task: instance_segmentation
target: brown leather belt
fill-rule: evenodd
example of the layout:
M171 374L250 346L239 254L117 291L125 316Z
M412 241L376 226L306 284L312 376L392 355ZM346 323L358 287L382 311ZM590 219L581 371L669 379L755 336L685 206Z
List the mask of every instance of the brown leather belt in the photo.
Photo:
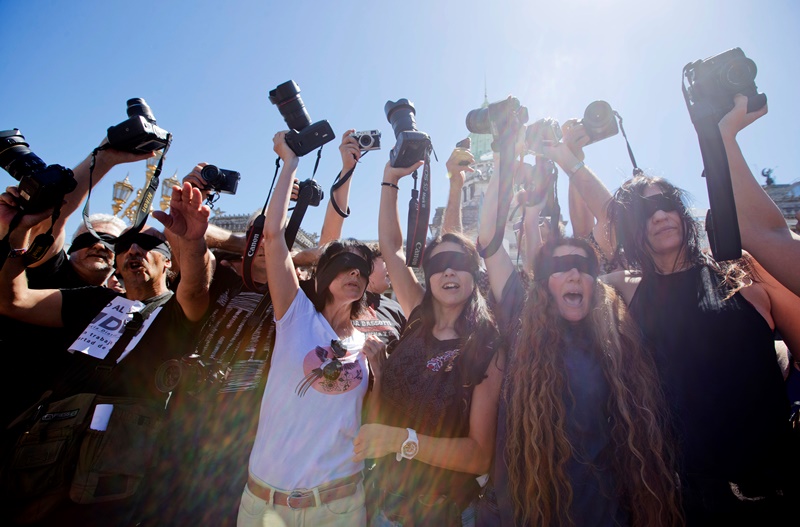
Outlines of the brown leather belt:
M307 508L324 504L353 495L362 479L362 473L359 472L350 476L336 480L318 487L321 504L316 502L313 490L304 489L296 490L286 493L263 486L257 482L249 475L247 485L252 494L268 503L270 502L270 492L274 494L273 503L277 505L286 506L293 510Z

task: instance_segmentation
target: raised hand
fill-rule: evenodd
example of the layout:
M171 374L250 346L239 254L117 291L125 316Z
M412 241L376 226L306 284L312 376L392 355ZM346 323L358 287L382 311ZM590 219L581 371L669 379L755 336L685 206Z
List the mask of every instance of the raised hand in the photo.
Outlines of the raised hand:
M562 140L570 149L579 161L585 160L585 154L582 148L587 145L591 140L585 130L584 126L576 119L569 119L562 124Z
M207 229L210 210L208 206L203 204L203 198L200 190L185 180L182 187L174 186L170 203L169 213L155 211L151 214L173 235L184 240L197 240L202 239Z
M281 131L276 133L273 139L273 148L275 152L281 159L285 163L298 159L296 155L291 149L285 140L286 131Z
M361 155L361 151L356 139L350 135L356 130L350 129L343 134L342 141L339 147L339 149L342 159L342 174L343 174L354 168Z
M719 127L721 134L725 137L735 137L743 129L768 112L768 107L766 104L761 109L748 113L747 110L748 97L741 94L734 95L734 108L720 120Z

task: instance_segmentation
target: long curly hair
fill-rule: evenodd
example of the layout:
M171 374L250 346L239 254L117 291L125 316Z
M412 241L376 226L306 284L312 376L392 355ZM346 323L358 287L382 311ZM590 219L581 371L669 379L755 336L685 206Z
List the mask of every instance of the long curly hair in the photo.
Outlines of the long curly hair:
M509 488L517 520L525 525L575 524L569 513L574 493L565 469L574 449L567 436L566 407L563 394L568 393L563 354L566 331L574 330L560 316L545 279L539 278L532 283L522 315L515 348L510 362L508 387L503 395L508 403L506 456L509 461ZM635 526L677 525L681 522L673 451L666 430L666 408L652 357L643 347L640 331L628 314L624 300L610 287L596 280L594 284L590 313L581 323L593 345L611 392L606 405L611 424L611 457L619 488L615 489ZM581 240L567 238L546 244L540 251L540 258L552 255L558 245L582 247L590 258L596 258L591 246Z
M615 257L629 269L641 272L642 276L657 273L656 266L651 254L652 248L649 243L646 230L647 219L638 214L646 187L653 185L659 187L664 195L672 199L679 204L678 210L683 228L683 239L684 251L677 258L683 257L686 263L692 265L706 265L720 275L728 289L726 299L751 282L750 266L746 260L717 262L712 255L702 249L699 223L690 215L688 194L665 179L660 177L642 174L633 177L622 184L609 204L608 213L610 224L617 236L618 246Z
M427 243L423 259L423 266L428 262L435 247L442 243L451 242L460 245L473 265L474 286L470 296L464 306L454 328L458 335L466 338L461 354L461 369L463 385L478 385L485 376L486 365L491 357L486 356L486 349L496 351L499 343L499 334L494 317L479 286L480 273L479 268L480 257L474 244L466 237L457 233L446 233ZM418 307L422 334L430 339L435 322L434 299L430 286L428 286Z

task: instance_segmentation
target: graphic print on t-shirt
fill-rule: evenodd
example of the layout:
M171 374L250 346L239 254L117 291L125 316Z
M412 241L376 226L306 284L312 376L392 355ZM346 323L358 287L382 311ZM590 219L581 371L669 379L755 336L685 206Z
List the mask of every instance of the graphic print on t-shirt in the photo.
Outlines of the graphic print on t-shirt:
M329 395L337 395L351 391L359 386L364 377L362 368L358 361L358 350L348 350L347 354L339 360L342 366L337 379L327 378L321 371L336 358L330 346L322 347L318 346L306 354L303 363L304 374L307 378L313 374L316 369L319 373L311 386L318 392Z
M427 364L427 369L437 372L441 370L444 366L444 371L448 372L453 370L455 360L460 354L460 349L452 349L444 352L430 359Z

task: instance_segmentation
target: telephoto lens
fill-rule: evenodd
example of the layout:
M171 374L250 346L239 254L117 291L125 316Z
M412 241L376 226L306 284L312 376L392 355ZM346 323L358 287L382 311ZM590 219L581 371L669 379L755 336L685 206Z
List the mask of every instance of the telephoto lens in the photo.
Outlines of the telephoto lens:
M151 124L156 124L156 120L149 106L143 98L132 98L127 101L127 113L128 117L141 116L148 120Z
M269 92L269 99L271 103L277 105L280 113L284 119L288 127L293 130L300 131L310 125L312 121L300 96L300 87L293 81L291 80L281 84Z
M395 102L391 101L387 101L384 108L387 119L392 126L396 139L398 139L400 134L405 131L416 131L415 112L414 104L407 99L403 98Z

